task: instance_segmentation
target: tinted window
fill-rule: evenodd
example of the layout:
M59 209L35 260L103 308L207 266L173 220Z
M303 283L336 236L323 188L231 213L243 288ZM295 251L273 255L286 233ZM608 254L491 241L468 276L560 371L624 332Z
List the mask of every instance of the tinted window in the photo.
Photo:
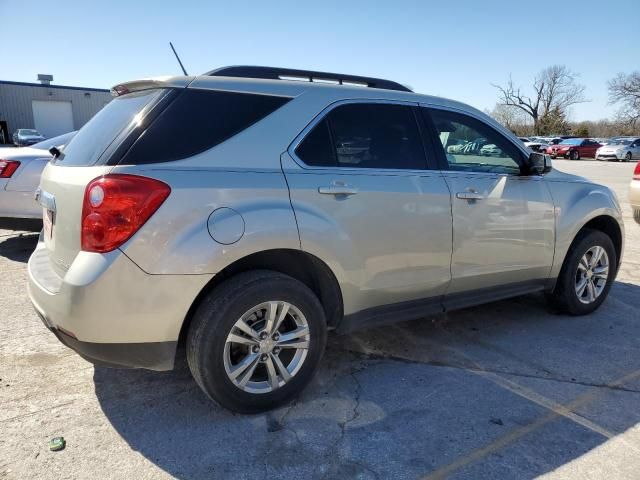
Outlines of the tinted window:
M441 110L433 109L430 114L442 144L448 165L449 170L499 173L520 174L519 160L522 156L518 149L504 137L492 128L480 121L465 115Z
M407 106L387 104L349 104L337 107L327 115L326 120L318 124L295 151L306 164L316 166L336 166L350 168L405 169L426 169L425 156L412 108Z
M290 98L253 94L186 89L171 103L139 138L120 163L127 164L139 164L164 162L182 159L204 151L221 143L249 127L288 102Z
M335 166L336 162L334 152L331 145L331 139L326 118L319 122L310 133L305 137L304 141L300 144L296 150L296 154L308 165L313 166Z
M64 150L64 156L56 160L65 166L86 166L95 164L105 150L122 130L131 124L144 107L163 94L164 90L146 90L116 98L110 102L103 108L82 128L78 132L66 146ZM100 163L106 163L101 158Z

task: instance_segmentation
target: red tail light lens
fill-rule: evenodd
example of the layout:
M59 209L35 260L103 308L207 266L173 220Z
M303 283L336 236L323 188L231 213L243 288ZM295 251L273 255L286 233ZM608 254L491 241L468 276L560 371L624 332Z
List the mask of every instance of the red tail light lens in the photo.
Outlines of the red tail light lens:
M0 160L0 178L9 178L13 175L20 165L20 161L6 160Z
M82 215L81 236L81 247L84 251L105 253L116 249L129 239L155 212L169 195L172 189L166 184L157 180L140 176L121 174L113 174L97 178L90 182L85 190Z
M634 172L633 179L636 180L640 180L640 161L639 161L636 166Z

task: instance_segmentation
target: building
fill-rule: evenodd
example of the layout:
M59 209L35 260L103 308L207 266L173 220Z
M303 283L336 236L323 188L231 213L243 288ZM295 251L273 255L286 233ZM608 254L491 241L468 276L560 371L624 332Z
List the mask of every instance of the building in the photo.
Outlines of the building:
M11 143L13 133L20 128L28 128L35 129L48 138L81 128L87 121L112 99L109 90L93 88L56 85L49 84L54 79L49 75L38 75L39 83L29 83L0 80L0 143Z

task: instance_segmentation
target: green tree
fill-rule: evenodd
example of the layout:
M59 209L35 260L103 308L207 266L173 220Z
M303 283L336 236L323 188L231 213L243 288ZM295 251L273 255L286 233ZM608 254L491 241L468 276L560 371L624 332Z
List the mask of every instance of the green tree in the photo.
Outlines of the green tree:
M543 135L564 134L568 134L570 130L570 126L566 118L565 114L561 109L561 108L557 106L553 108L539 119L537 127L538 132Z
M586 123L582 123L574 127L573 131L574 135L578 136L579 137L589 137L589 130L588 125L584 124Z

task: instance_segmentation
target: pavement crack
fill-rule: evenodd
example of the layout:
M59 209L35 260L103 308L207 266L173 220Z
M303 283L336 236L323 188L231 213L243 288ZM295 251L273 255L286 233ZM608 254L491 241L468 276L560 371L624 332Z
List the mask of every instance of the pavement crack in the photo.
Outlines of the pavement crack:
M497 369L477 368L435 361L428 361L416 360L389 354L384 354L372 352L365 352L348 349L335 349L343 352L353 354L365 359L376 360L386 360L409 364L430 365L428 366L451 368L478 373L487 373L507 375L516 377L543 380L572 385L578 385L588 387L599 388L630 393L640 393L640 390L626 387L619 385L611 385L607 384L582 381L576 381L559 378L517 372L507 371Z

